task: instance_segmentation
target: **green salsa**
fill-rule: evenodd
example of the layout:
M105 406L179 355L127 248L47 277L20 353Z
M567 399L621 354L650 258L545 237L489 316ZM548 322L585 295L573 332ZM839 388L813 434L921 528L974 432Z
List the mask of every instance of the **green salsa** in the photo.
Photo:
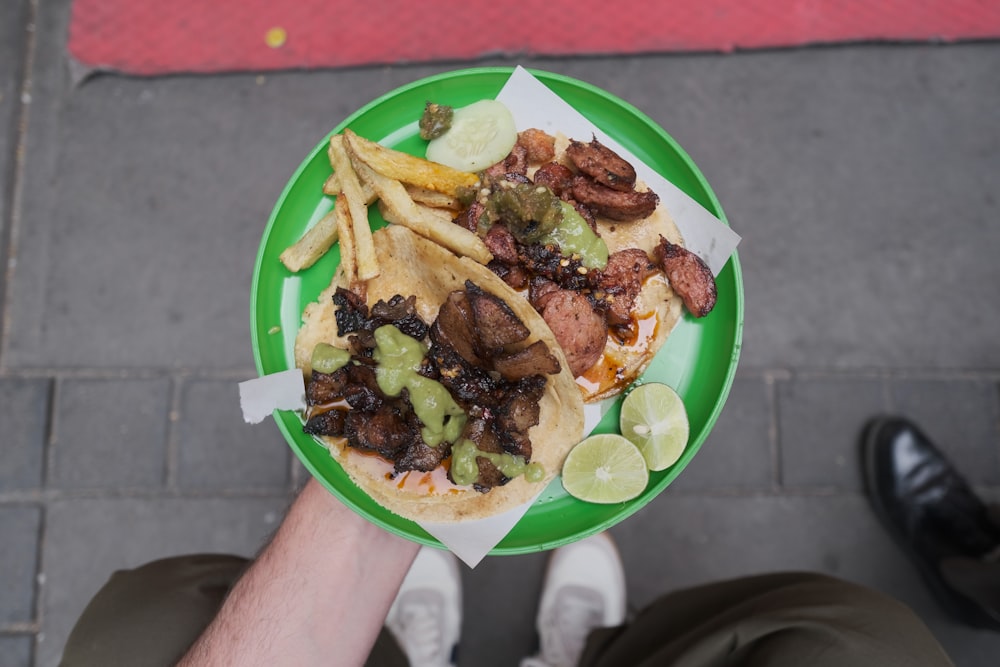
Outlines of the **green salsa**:
M452 478L457 485L471 485L478 479L479 473L477 458L485 458L495 465L504 476L512 478L523 474L528 482L540 482L544 477L544 470L539 463L526 463L524 457L503 453L495 453L482 451L476 447L475 443L467 439L463 439L452 446L452 459L450 469Z
M563 255L568 256L575 254L579 256L582 264L588 268L601 269L607 265L609 252L606 244L591 228L587 222L576 210L572 205L564 201L560 201L562 209L562 219L556 227L542 237L540 242L544 244L553 243L558 245Z
M607 264L609 252L606 244L591 228L587 222L570 203L560 200L548 187L522 183L505 182L498 185L488 196L485 203L485 213L478 224L483 235L494 222L503 222L519 242L527 244L534 243L557 245L564 256L578 256L583 266L594 269L603 269Z
M409 399L417 416L424 425L421 432L425 444L434 447L445 441L453 442L459 438L467 420L467 416L441 383L421 375L417 372L427 352L423 343L401 332L394 325L383 325L374 331L376 346L373 357L376 362L376 381L382 392L391 397L398 397L403 389L407 389Z
M559 199L546 187L523 183L501 182L487 198L486 209L490 222L499 221L505 223L513 235L520 241L527 244L537 242L546 234L559 225L563 215Z
M326 343L318 343L314 348L311 358L311 365L312 369L321 373L329 374L334 372L345 366L350 360L350 353L346 350L340 349Z
M425 140L430 140L438 138L444 134L451 128L454 112L453 107L427 102L423 113L418 123L420 137Z

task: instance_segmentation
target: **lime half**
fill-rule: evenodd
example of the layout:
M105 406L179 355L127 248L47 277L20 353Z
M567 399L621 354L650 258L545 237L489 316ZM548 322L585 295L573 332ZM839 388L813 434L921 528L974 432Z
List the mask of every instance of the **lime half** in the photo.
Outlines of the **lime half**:
M567 456L562 469L562 483L567 492L574 497L588 502L607 504L620 503L636 497L645 489L649 476L645 460L636 446L620 435L614 434L598 434L586 438L575 446Z
M671 387L660 383L648 383L636 387L623 399L620 416L620 433L639 448L649 469L655 471L663 470L677 462L686 447L689 436L689 423L685 407L681 398Z

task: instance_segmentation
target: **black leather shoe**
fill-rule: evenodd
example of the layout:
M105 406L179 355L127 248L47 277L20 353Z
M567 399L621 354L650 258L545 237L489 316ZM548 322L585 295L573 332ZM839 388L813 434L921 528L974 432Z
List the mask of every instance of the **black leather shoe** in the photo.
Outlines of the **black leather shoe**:
M862 441L862 465L869 498L875 513L895 540L914 561L935 597L954 618L968 625L1000 631L1000 600L983 599L982 591L1000 590L1000 562L990 562L1000 554L1000 526L991 519L989 510L974 493L966 482L917 426L904 419L896 417L882 417L872 421L866 428ZM963 577L950 576L956 566L967 572L966 564L977 568L979 580L966 581Z

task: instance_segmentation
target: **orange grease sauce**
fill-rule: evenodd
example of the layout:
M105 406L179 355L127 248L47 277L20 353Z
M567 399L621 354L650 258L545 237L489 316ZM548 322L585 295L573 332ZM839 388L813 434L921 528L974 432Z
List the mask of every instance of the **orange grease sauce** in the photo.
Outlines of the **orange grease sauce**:
M632 335L627 339L618 339L612 333L603 355L598 362L575 380L585 397L597 395L613 389L623 388L635 378L623 377L624 369L618 361L622 356L631 357L643 354L648 348L656 334L659 323L656 311L651 311L645 314L632 316L633 326L629 328Z
M365 470L374 477L383 477L389 483L393 483L400 490L415 495L437 495L460 494L464 489L455 485L447 478L451 458L446 458L442 465L429 472L413 471L408 471L398 474L394 472L393 464L375 453L365 452L349 447L345 447L346 457L356 466Z

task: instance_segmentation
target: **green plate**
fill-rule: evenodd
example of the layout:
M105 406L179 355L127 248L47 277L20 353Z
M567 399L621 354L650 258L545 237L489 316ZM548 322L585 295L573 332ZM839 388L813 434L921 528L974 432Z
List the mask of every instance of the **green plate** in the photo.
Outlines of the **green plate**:
M735 253L717 278L719 300L711 315L698 321L685 314L641 380L662 382L675 388L683 398L690 418L690 443L679 461L669 469L652 474L647 490L635 500L616 505L593 505L576 500L566 494L557 477L491 554L517 554L549 549L581 539L616 524L640 509L668 486L695 456L714 424L729 393L739 357L743 320L743 289L739 262ZM322 194L322 185L331 172L327 154L328 134L297 169L275 205L262 238L254 271L251 296L252 343L258 372L263 375L294 368L294 342L302 311L329 283L340 257L336 247L309 270L291 275L278 260L280 253L333 207L333 198ZM591 121L725 222L720 204L694 162L663 129L631 105L585 82L534 69L531 73ZM496 96L513 70L509 68L479 68L454 71L419 80L380 97L354 113L330 133L338 133L348 127L363 136L421 156L425 143L416 136L416 121L427 100L457 106ZM302 431L302 421L298 413L278 410L273 415L283 435L308 470L347 505L371 521L409 539L436 547L439 543L416 524L386 511L356 486L321 445ZM595 432L617 432L618 406L607 413ZM372 225L384 224L372 207Z

